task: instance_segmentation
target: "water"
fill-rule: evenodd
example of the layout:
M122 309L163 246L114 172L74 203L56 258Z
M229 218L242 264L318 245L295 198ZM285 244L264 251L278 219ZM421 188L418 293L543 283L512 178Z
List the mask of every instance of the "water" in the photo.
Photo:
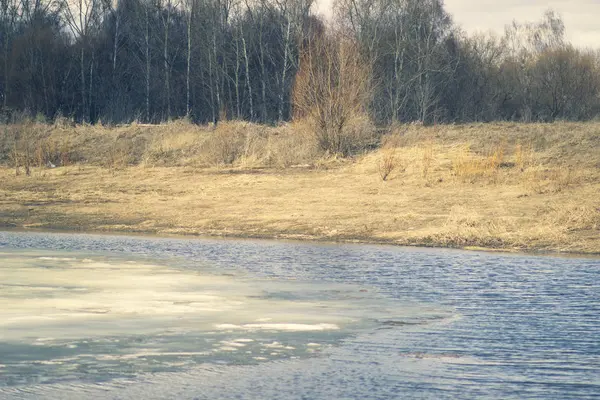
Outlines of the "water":
M12 399L141 399L214 399L218 398L263 399L385 399L396 398L577 399L600 398L600 261L596 258L563 258L375 246L307 244L287 242L229 240L192 240L119 236L0 232L0 398Z

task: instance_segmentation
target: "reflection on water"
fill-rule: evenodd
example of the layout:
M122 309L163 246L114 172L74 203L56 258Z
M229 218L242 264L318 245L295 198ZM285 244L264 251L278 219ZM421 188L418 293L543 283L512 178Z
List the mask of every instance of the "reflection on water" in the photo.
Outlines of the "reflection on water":
M600 266L597 259L568 259L368 246L331 245L223 240L190 240L88 235L14 233L0 232L0 398L131 398L373 398L498 398L580 399L600 396L600 284Z

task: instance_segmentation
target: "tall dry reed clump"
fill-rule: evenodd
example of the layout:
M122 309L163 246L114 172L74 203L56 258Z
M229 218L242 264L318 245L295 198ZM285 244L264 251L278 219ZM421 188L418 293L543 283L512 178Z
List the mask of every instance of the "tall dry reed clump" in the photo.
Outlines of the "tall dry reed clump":
M8 125L3 125L0 134L0 162L6 161L14 167L16 176L23 172L27 175L31 175L33 168L41 169L51 166L66 166L76 159L68 136L60 137L52 137L53 126L37 122L31 119L23 119L22 121Z
M214 130L205 136L198 149L198 161L201 165L220 166L259 167L277 167L281 168L303 164L310 164L322 155L308 129L302 124L298 123L273 127L238 121L232 121L220 124Z
M301 51L300 64L292 96L295 120L304 120L312 129L321 149L332 154L348 155L366 146L372 141L374 130L366 110L372 95L369 63L360 53L359 48L356 42L338 33L333 33L311 38Z
M115 172L129 166L161 167L178 166L209 167L261 168L266 167L282 168L299 165L314 165L324 154L315 139L312 128L302 123L283 124L275 127L240 121L225 121L216 126L199 126L184 120L178 120L158 125L134 124L119 126L46 124L29 121L7 125L0 125L0 163L14 168L17 174L30 174L33 168L61 167L74 163L103 166Z
M478 155L472 152L470 143L463 145L452 161L452 167L455 175L464 181L473 183L479 178L486 177L494 177L494 175L503 164L505 155L506 144L504 142L494 145L488 148L483 155Z

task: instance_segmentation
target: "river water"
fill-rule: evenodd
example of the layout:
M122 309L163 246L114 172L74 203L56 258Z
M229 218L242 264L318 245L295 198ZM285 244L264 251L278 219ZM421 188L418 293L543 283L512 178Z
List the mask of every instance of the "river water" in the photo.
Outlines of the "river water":
M414 399L577 399L600 398L600 260L596 258L564 258L360 245L344 245L245 240L185 239L75 234L0 232L0 399L230 399Z

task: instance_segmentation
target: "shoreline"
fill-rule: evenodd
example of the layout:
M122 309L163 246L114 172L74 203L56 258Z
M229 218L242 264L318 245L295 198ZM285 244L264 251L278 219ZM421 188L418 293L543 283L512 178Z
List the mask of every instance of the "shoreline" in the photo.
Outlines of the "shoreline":
M76 229L69 227L46 226L42 228L21 226L0 225L0 232L52 234L114 236L185 240L237 240L283 242L306 244L374 246L414 249L449 250L456 251L477 252L516 256L554 257L565 258L583 258L600 259L600 252L557 251L531 248L518 248L484 247L475 245L463 246L438 245L434 243L428 244L408 244L363 237L336 239L306 235L304 237L285 235L256 235L240 233L219 234L197 233L169 233L146 230L110 230Z
M382 137L380 146L345 158L310 152L298 139L294 126L272 128L228 122L212 132L206 128L171 123L150 128L135 126L116 127L80 126L70 129L47 127L50 137L40 137L39 151L47 149L41 144L71 142L66 164L47 169L41 161L30 166L28 177L22 167L19 175L9 159L0 165L0 226L29 229L190 236L244 238L484 250L510 253L600 255L600 123L510 124L476 124L460 126L411 127ZM225 163L209 163L217 149L228 150L232 133L240 137L240 146L248 148ZM225 148L214 147L213 139ZM305 149L300 158L297 149Z

